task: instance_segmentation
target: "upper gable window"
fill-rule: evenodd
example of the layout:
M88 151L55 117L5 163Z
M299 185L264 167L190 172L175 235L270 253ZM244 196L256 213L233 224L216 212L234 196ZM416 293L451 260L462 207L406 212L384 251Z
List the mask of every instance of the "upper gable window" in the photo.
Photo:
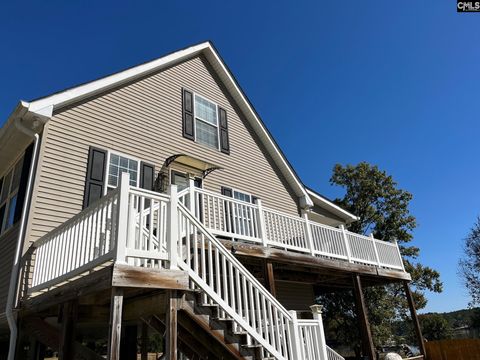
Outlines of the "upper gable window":
M229 155L230 151L227 117L226 110L222 108L213 102L203 97L188 90L183 89L182 105L183 109L183 135L184 137L225 153Z
M213 148L218 149L219 145L218 112L216 104L196 94L194 95L195 107L194 105L195 122L195 137L197 142L201 143Z

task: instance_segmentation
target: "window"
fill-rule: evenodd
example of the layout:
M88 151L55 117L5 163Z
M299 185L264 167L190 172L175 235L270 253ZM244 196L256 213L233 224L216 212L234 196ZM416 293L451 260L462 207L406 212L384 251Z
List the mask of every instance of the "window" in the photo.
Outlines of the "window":
M22 156L0 181L0 233L2 233L11 227L12 227L15 221L15 212L17 205L18 190L19 190L24 157Z
M128 172L130 175L130 185L137 187L139 183L139 169L140 161L126 156L111 152L109 152L108 160L107 175L106 177L107 181L106 191L116 188L118 186L120 177L123 172Z
M201 143L213 148L218 149L219 145L218 118L218 112L217 105L202 97L196 94L195 93L194 97L195 107L194 105L195 122L195 137L197 142Z
M246 193L241 192L236 190L233 190L233 198L235 198L235 199L250 203L252 199L251 195Z
M222 185L221 189L221 193L226 196L231 197L237 200L243 201L249 203L256 203L257 197L245 192L234 189L227 187L223 187Z

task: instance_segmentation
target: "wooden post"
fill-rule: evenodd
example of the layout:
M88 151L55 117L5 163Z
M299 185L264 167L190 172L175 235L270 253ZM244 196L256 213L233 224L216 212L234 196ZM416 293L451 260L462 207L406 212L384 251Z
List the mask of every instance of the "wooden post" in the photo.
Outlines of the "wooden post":
M75 358L74 357L75 327L75 325L77 314L77 305L76 301L68 301L62 305L62 320L60 337L59 352L58 356L60 360L66 359L67 360Z
M109 330L108 349L108 353L107 360L119 360L120 358L121 329L122 325L123 292L123 288L113 287L111 295L110 314L110 325Z
M165 351L166 357L164 358L171 360L177 360L177 348L178 344L177 337L178 330L177 329L177 310L178 306L177 291L175 290L168 290L167 294L168 298L167 300L166 323L165 321L166 328Z
M424 357L425 360L427 357L426 351L420 324L416 311L415 305L413 297L411 290L407 281L403 282L404 289L407 299L409 306L412 319L417 337L418 341L419 348L421 353Z
M143 322L142 321L141 336L141 360L148 360L148 339L149 341L148 332L148 327L147 323Z
M169 263L170 269L178 269L178 245L177 243L179 234L178 233L178 206L177 185L170 185L167 192L170 197L170 200L167 206L167 250L169 258Z
M274 275L273 266L272 262L268 261L269 260L264 260L264 273L265 283L266 287L273 296L276 297L276 289Z
M354 293L356 302L358 317L360 321L360 326L362 338L362 342L364 351L369 357L370 360L376 360L376 355L368 317L368 314L364 298L363 291L361 283L360 275L353 275L354 289Z

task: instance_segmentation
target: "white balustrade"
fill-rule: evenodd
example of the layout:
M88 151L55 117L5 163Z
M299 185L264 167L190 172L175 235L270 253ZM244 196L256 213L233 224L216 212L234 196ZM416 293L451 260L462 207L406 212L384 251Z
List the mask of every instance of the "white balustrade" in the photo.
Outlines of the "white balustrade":
M128 225L125 254L127 263L131 265L156 268L165 268L164 261L168 260L167 239L167 207L169 203L169 196L141 189L131 188L128 194L129 198L128 203Z
M307 216L301 217L288 214L265 207L259 199L255 205L202 189L194 188L192 197L196 198L192 207L196 216L213 234L256 243L288 250L364 264L385 267L404 271L402 259L397 245L354 233L341 228L336 228L308 220ZM181 202L188 207L189 202L188 198L189 190L187 189L182 192Z
M110 193L38 240L33 245L35 249L33 276L29 292L33 292L62 282L86 270L113 258L113 250L115 245L117 225L117 216L119 193L116 189Z

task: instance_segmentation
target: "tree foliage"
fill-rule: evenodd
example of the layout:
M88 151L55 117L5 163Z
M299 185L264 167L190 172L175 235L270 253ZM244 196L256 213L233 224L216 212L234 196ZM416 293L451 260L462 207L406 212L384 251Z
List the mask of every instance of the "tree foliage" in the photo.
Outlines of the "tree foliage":
M409 206L413 194L399 188L397 184L390 175L378 168L365 162L354 165L335 165L330 181L332 185L344 187L345 193L342 198L335 199L336 203L360 218L348 226L349 230L366 235L372 233L378 239L389 241L398 241L404 260L405 267L412 277L413 294L417 309L425 308L427 301L423 293L427 291L442 292L442 284L437 271L415 261L419 254L419 249L408 244L413 238L412 231L417 225L415 217L410 213ZM403 289L398 285L392 284L385 286L365 289L365 300L367 304L374 340L377 345L384 344L392 335L392 324L396 319L408 317L408 306ZM331 319L335 318L334 322L341 323L343 328L356 327L355 304L344 301L337 301L345 295L333 293L319 297L319 301L326 306L327 331L332 331ZM348 340L351 345L359 341L352 338ZM337 331L333 336L340 336Z
M465 257L459 261L460 271L460 275L471 297L470 306L479 305L480 303L480 217L478 217L472 229L464 241L464 249Z
M420 315L419 318L421 324L423 335L426 339L430 341L437 340L441 340L450 338L451 328L448 322L444 317L439 314L433 313L429 314Z

